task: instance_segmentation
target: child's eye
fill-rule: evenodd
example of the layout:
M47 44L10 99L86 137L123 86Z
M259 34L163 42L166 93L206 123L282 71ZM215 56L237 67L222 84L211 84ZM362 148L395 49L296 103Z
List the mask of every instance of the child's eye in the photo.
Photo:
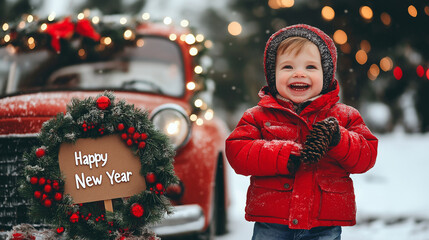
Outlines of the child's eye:
M290 65L287 65L283 66L283 69L292 69L292 66Z
M314 65L309 65L308 64L307 69L316 69L318 68Z

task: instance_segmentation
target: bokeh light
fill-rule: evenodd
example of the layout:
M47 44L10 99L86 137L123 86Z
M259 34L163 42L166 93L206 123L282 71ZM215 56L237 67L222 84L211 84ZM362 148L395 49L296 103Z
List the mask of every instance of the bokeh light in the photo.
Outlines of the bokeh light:
M356 53L355 57L356 61L360 64L362 65L366 63L368 58L366 52L364 50L360 50Z
M420 65L416 68L416 72L419 77L423 77L425 73L424 67L421 65Z
M228 31L231 35L236 36L240 35L242 31L242 27L241 24L235 21L231 22L228 26Z
M335 12L332 7L328 6L326 6L322 8L321 13L322 17L326 20L329 21L333 20L335 16Z
M389 57L385 57L380 60L380 68L384 71L386 72L392 70L393 66L393 62L391 58Z
M410 16L415 17L417 16L417 9L412 5L411 4L408 8L408 12Z
M388 13L384 12L380 15L380 18L382 22L385 26L390 26L391 24L391 17Z
M371 80L375 80L378 76L380 72L380 71L379 67L375 64L373 64L370 67L369 71L368 69L368 78Z
M403 74L403 73L402 69L398 66L396 66L393 71L393 76L394 74L395 79L400 80L402 78Z
M346 43L347 41L347 34L342 30L339 30L335 31L335 32L333 36L334 40L336 43L341 45Z
M371 8L367 6L362 6L361 8L360 6L359 12L362 18L363 18L367 20L371 20L373 16L373 12Z

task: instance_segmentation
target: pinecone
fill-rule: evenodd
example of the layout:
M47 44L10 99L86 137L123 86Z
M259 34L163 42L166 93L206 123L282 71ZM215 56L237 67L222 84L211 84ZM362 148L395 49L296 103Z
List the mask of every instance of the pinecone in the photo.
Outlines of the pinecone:
M325 155L330 144L332 140L333 134L335 127L331 124L330 119L326 119L326 120L316 123L313 128L308 135L301 154L301 162L309 164L316 163Z

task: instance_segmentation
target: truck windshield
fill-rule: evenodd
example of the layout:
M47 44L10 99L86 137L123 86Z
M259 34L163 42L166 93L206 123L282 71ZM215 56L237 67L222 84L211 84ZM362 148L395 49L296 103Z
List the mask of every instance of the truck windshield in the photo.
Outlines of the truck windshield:
M9 49L0 49L0 89L1 95L32 91L56 90L95 90L106 89L150 92L177 97L184 95L185 85L182 57L179 47L176 43L164 38L147 36L138 40L137 45L125 47L113 53L106 54L96 59L75 58L64 56L65 54L57 54L49 50L44 50L21 53L15 53Z

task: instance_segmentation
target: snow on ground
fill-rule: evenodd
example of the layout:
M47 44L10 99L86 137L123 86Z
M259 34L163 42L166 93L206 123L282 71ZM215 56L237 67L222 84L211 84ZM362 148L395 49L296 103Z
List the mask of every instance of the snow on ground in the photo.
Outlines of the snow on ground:
M342 239L349 240L429 240L429 189L428 185L429 181L429 134L415 134L409 135L398 131L392 134L378 135L379 141L378 156L376 164L368 173L353 176L358 210L356 226L343 228ZM253 228L253 223L245 222L244 217L245 196L249 182L248 177L239 176L229 167L231 205L229 213L228 234L215 238L219 240L251 239Z

